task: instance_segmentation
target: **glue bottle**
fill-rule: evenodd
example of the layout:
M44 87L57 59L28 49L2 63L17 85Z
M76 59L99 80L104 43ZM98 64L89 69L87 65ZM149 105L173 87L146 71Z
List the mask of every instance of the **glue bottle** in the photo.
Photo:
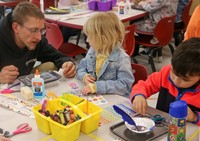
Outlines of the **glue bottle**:
M118 14L125 14L125 4L123 0L121 0L118 5Z
M129 0L126 0L125 5L125 14L131 14L131 4Z
M40 77L38 70L36 70L34 78L32 78L31 83L32 83L32 87L34 98L43 98L44 96L44 79Z
M182 100L177 100L179 101L176 101L170 104L170 108L169 112L170 116L169 121L169 125L168 130L169 128L168 135L168 141L186 141L186 125L187 109L187 104L186 102Z

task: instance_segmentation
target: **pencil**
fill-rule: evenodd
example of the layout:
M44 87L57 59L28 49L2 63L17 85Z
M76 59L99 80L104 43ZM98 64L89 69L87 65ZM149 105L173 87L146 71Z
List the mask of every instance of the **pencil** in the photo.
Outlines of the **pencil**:
M61 12L65 12L65 10L60 9L53 7L50 6L49 8L53 10Z

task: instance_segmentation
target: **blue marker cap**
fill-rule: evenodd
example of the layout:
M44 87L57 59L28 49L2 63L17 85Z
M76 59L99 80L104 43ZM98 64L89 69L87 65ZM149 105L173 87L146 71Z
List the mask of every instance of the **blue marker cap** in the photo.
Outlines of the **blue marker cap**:
M170 115L176 118L183 118L187 117L187 111L188 113L187 107L187 103L185 101L181 100L177 101L176 101L170 104L170 108L169 113Z

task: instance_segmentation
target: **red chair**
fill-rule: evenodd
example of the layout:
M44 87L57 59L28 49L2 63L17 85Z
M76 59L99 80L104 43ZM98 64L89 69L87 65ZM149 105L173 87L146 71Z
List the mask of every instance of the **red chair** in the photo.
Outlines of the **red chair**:
M49 6L53 6L54 8L55 3L54 5L54 0L44 0L44 9L49 8ZM38 6L39 8L40 6L40 0L31 0L31 2Z
M147 71L145 67L143 65L132 63L131 66L133 70L133 74L135 79L133 86L134 85L137 83L138 83L139 80L144 80L145 81L148 77Z
M46 31L46 37L49 43L54 47L60 51L68 56L73 57L73 56L82 55L80 54L86 55L84 54L88 51L83 48L79 46L72 43L63 43L63 37L62 33L59 28L57 24L53 23L50 23L45 21Z
M124 43L123 41L123 46L127 54L131 57L132 57L133 61L136 63L138 63L136 59L133 57L132 56L134 52L135 48L135 38L134 34L135 30L135 25L133 24L131 25L126 27L125 30L126 33L125 34Z
M170 49L172 54L173 54L174 50L173 46L170 43L171 40L173 36L174 29L174 25L175 15L174 16L162 18L157 24L153 32L148 32L141 34L138 35L140 36L136 36L135 39L136 43L143 46L144 47L148 48L148 61L150 64L153 72L157 71L156 70L153 59L153 53L156 51L162 51L161 48L167 45ZM159 43L157 44L151 44L150 41L154 36L158 39ZM140 32L136 30L137 34L138 33Z
M133 24L131 25L126 27L125 30L126 34L125 32L125 38L123 44L123 46L126 52L129 56L132 56L134 52L135 46L135 36L134 38L135 25Z
M183 23L183 27L175 28L174 31L175 44L176 46L182 42L184 38L184 34L186 30L188 24L191 17L191 15L189 15L190 10L193 0L190 0L189 2L185 7L182 14L182 20L184 24Z

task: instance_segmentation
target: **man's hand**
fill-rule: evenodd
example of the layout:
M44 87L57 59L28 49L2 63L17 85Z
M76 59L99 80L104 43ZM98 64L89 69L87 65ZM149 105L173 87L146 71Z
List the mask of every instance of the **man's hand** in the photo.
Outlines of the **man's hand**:
M11 83L15 80L16 80L19 74L18 69L18 68L12 65L8 66L3 67L0 73L0 83Z
M8 138L4 137L1 135L0 136L0 141L12 141Z
M73 77L75 76L76 72L76 67L73 62L70 61L68 62L63 63L62 67L64 71L63 70L63 75L68 78Z
M145 115L146 113L147 106L147 102L145 98L141 95L137 95L136 97L135 95L135 98L133 102L133 107L134 111L142 115Z

